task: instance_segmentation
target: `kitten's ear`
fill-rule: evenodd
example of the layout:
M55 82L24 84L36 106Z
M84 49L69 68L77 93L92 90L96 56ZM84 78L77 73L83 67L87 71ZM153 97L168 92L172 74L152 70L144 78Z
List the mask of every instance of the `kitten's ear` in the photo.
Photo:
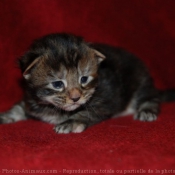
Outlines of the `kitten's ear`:
M29 51L19 58L18 63L23 75L25 79L29 79L30 77L31 71L36 65L38 63L42 56L36 53L31 52Z
M31 72L32 68L34 68L35 65L39 62L40 58L39 56L38 58L37 58L27 67L23 73L23 77L26 79L29 79L30 77Z
M105 60L106 56L104 55L100 52L96 50L94 50L95 56L97 59L99 64L100 63Z

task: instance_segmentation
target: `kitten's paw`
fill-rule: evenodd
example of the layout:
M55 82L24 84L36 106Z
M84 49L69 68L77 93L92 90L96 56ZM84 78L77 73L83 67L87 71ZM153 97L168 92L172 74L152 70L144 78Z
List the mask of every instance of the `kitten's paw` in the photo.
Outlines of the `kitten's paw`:
M62 133L66 134L71 132L75 133L79 133L85 130L86 128L86 124L74 121L69 121L62 123L55 126L54 129L56 133Z
M141 111L135 115L134 118L135 120L146 121L150 121L148 122L155 121L157 119L157 115L154 113L150 111Z
M6 115L2 114L0 114L0 124L4 124L13 123L14 121L14 120Z

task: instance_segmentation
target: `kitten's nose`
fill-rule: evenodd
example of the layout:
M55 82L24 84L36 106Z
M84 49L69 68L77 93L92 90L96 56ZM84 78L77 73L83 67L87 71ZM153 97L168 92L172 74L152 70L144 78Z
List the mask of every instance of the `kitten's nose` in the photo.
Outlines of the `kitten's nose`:
M75 89L71 89L69 92L69 97L73 102L77 102L80 98L81 97L81 93L78 89L74 88Z
M74 101L72 102L76 102L81 98L79 97L75 98L72 98L70 99Z

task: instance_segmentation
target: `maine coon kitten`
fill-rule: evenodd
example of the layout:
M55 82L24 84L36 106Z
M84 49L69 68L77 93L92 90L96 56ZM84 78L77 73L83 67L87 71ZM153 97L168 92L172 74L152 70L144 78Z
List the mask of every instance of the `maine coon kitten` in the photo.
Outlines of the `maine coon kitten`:
M159 103L163 97L167 97L165 92L162 96L159 91L154 88L153 82L147 70L141 61L131 54L121 49L105 45L97 44L88 44L80 37L68 34L50 34L35 41L25 55L20 58L19 62L25 81L25 91L24 100L5 113L0 114L0 123L10 123L26 119L31 117L36 118L49 123L55 124L55 131L58 133L81 132L91 125L98 123L115 115L134 114L134 118L143 121L152 121L156 120L159 110Z

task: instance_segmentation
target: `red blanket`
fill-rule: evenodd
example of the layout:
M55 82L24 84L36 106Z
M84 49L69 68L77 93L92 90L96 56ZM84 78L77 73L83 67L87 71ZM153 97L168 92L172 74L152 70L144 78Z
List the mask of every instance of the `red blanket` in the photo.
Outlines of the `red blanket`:
M171 88L175 88L175 68L174 64L175 58L175 1L171 0L122 0L27 0L0 0L0 82L1 86L0 91L0 111L2 112L10 108L13 104L21 99L23 94L20 84L21 75L16 63L18 56L22 55L33 39L49 33L58 32L68 32L84 36L87 41L91 41L101 42L117 46L123 47L132 52L142 59L149 68L154 79L156 87L162 89ZM56 172L60 174L72 173L77 174L93 174L97 173L106 174L112 173L127 174L152 174L175 174L175 103L162 104L162 111L157 121L150 123L146 123L133 120L131 116L113 119L101 123L92 127L80 134L75 134L59 135L53 132L51 125L37 121L30 120L7 125L0 125L0 173L24 173L43 174Z

